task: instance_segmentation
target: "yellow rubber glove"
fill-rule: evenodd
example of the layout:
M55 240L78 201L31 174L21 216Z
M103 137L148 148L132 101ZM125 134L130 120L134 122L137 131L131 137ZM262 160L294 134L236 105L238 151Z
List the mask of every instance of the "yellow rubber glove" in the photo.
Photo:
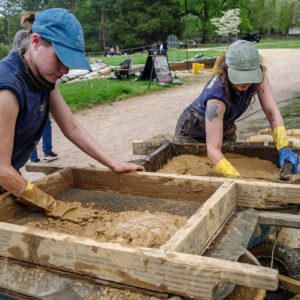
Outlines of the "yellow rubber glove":
M219 160L215 166L214 168L215 172L221 174L226 177L235 177L240 176L239 172L233 167L227 159L223 158L224 159Z
M284 126L278 126L272 131L272 135L276 146L278 151L281 148L286 146L287 147L289 146L289 142L286 134L286 130Z
M29 182L25 190L20 197L15 200L24 204L44 209L47 215L65 220L68 220L77 223L82 222L82 221L95 218L98 212L94 209L81 207L81 203L66 203L60 200L56 200L51 196L47 194L37 187Z

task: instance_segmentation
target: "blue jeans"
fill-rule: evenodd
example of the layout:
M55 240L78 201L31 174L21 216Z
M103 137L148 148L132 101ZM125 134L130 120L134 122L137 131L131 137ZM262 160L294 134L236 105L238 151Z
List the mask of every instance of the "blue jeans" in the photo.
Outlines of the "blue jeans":
M43 151L45 155L51 152L52 150L52 136L51 121L49 115L48 116L48 117L42 137L42 143ZM37 150L35 147L30 158L31 161L34 161L38 159L38 155Z

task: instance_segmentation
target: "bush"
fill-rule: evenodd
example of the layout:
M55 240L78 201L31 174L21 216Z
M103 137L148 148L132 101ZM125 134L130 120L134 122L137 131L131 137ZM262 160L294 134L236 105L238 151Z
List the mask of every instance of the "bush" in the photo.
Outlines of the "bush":
M0 60L2 60L7 54L8 56L9 50L9 48L7 46L0 42Z

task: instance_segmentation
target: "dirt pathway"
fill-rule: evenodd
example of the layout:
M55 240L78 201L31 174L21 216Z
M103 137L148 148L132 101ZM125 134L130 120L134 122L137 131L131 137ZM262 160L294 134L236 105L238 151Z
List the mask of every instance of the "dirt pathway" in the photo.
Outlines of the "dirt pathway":
M103 148L114 157L119 160L126 161L138 158L132 155L131 141L138 139L146 139L162 133L169 133L173 134L177 119L185 107L189 105L200 93L204 84L197 85L187 85L174 88L152 94L128 99L108 105L101 105L94 108L76 113L76 117L86 128ZM275 95L276 101L280 101L291 98L300 90L299 84L300 72L300 53L299 49L270 49L259 51L263 59L263 64L267 66L267 73ZM60 165L89 166L103 167L97 162L89 157L67 140L53 121L53 150L59 154L60 159L47 164ZM252 109L248 110L242 117L250 115L247 120L263 116L262 111L252 114L261 108L257 100ZM28 173L22 168L22 173L28 180L34 180L39 178L44 175L40 173ZM239 129L243 127L245 121L238 122ZM206 77L210 76L210 72L206 71L202 76ZM39 143L38 150L41 156L41 146Z

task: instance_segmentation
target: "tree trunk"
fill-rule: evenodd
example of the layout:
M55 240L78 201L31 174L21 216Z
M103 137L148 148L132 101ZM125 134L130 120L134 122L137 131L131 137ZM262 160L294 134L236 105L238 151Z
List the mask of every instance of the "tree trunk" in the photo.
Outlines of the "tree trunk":
M103 6L101 6L101 23L102 27L101 32L101 39L103 51L107 46L106 43L106 36L105 19L105 7Z
M71 10L74 15L75 15L75 0L71 0Z
M7 16L7 29L8 39L8 43L9 47L11 47L10 34L10 22L9 13Z
M203 17L203 30L202 43L206 43L208 40L208 30L209 14L209 10L207 2L207 0L204 0L203 2L204 6Z

